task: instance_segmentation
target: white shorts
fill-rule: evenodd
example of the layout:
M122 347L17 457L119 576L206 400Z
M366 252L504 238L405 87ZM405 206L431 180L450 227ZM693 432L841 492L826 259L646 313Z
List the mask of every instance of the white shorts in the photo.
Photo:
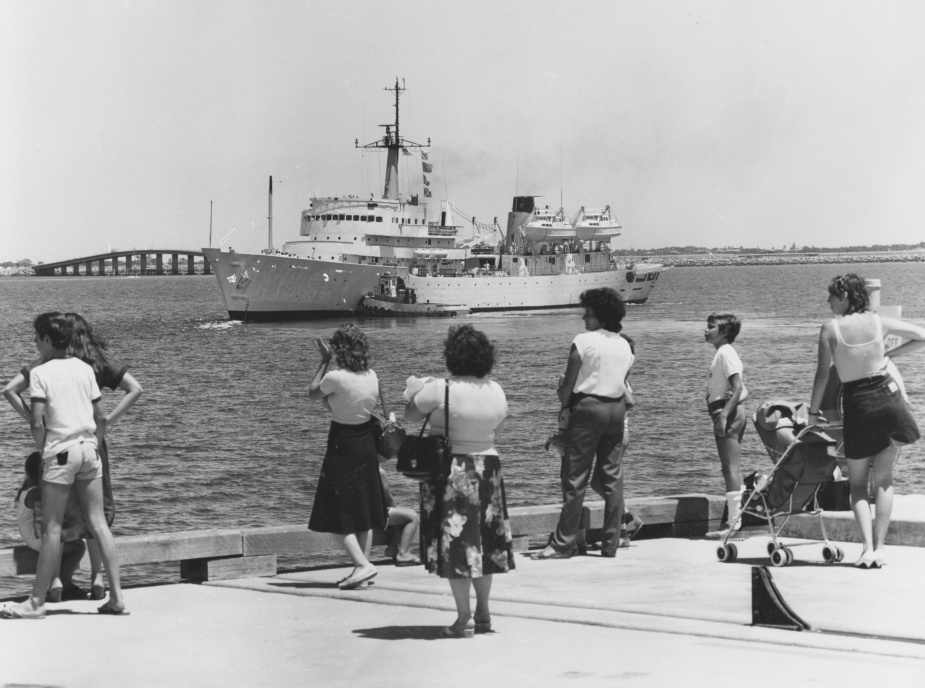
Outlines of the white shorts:
M57 484L71 485L77 480L92 480L103 477L102 464L96 444L89 441L82 440L54 456L43 458L44 469L43 476L44 481Z

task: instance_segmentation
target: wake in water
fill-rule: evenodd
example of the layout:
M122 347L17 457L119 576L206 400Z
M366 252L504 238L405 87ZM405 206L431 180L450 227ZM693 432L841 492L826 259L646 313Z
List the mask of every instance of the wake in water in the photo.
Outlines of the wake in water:
M243 324L239 321L234 321L229 320L225 321L220 321L200 323L197 327L197 329L206 330L222 330L229 329L238 325Z

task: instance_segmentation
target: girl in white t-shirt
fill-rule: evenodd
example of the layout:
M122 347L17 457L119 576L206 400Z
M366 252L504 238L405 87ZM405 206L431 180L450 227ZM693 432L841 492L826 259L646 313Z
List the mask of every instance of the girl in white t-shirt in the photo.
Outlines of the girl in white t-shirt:
M746 416L743 402L748 394L743 381L743 364L737 352L732 346L741 328L741 323L736 316L729 314L711 314L707 320L707 326L704 333L705 341L715 347L716 352L710 366L710 377L708 381L706 399L709 413L713 422L714 437L721 463L725 483L728 512L725 529L706 533L709 538L723 538L732 530L738 530L742 524L740 519L742 497L745 489L740 466L741 445L746 425Z

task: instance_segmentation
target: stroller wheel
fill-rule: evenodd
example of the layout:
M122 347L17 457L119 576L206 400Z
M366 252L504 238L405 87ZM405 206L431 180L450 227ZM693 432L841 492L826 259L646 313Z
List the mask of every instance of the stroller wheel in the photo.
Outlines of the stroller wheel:
M836 559L838 549L834 547L825 546L822 551L822 555L825 562L829 563L833 563Z
M785 565L790 565L794 560L794 558L792 550L786 547L782 547L782 551L785 553L787 560Z
M773 540L768 542L767 547L767 552L769 556L773 554L780 546Z
M730 563L736 561L737 557L737 546L731 543L728 543L717 548L717 556L720 561Z
M842 551L838 547L834 547L834 562L841 562L844 558L844 552Z
M784 547L779 549L775 549L771 556L771 562L774 567L782 567L788 565L792 559L792 555L788 557L788 551Z

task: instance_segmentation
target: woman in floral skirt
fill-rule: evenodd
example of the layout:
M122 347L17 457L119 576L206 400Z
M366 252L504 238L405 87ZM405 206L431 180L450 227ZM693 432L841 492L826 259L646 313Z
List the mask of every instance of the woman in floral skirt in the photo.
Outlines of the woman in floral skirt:
M514 568L512 541L498 454L494 445L495 435L507 414L507 402L502 388L489 377L494 361L494 349L485 334L468 325L450 327L444 350L446 365L451 375L448 379L428 379L407 405L405 416L408 421L421 420L430 415L431 434L446 435L444 408L447 388L449 392L449 437L453 450L453 460L437 477L421 483L421 526L422 554L427 570L449 580L457 609L457 620L441 632L444 637L471 637L476 633L491 632L489 600L493 574L505 573ZM470 593L473 586L477 595L474 615L470 606Z

